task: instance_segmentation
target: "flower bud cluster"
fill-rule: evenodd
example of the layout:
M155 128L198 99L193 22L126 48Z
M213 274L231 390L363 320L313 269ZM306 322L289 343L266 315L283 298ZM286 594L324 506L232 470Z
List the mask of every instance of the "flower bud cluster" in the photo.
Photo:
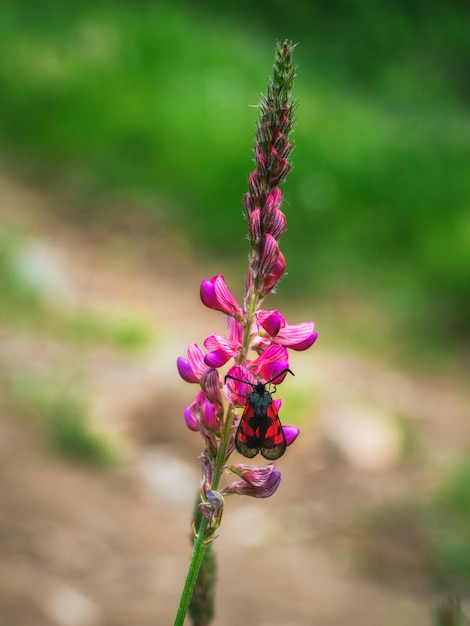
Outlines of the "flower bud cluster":
M247 282L248 292L252 290L261 298L271 293L282 277L286 267L285 258L279 248L279 240L286 230L286 217L280 209L282 202L282 195L279 186L285 179L291 168L291 163L287 160L293 147L289 139L289 135L293 128L296 102L290 95L295 76L295 67L292 62L293 45L285 42L282 46L278 44L276 51L276 60L273 70L273 76L269 81L266 95L259 102L260 117L256 129L256 139L254 149L254 159L256 167L248 178L248 191L244 197L243 205L248 227L249 238L252 249L249 265Z

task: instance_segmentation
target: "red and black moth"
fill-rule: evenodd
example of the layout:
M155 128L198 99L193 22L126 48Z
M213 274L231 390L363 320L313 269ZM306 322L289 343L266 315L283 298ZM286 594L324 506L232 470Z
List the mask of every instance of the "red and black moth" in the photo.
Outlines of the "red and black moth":
M265 383L260 382L252 383L236 378L230 375L225 375L225 380L230 379L243 383L251 385L253 390L247 397L246 405L235 436L235 446L239 453L248 458L252 458L260 452L263 457L269 460L276 460L284 454L286 447L286 440L279 417L278 412L274 404L272 394L265 388L287 372L295 374L287 368Z

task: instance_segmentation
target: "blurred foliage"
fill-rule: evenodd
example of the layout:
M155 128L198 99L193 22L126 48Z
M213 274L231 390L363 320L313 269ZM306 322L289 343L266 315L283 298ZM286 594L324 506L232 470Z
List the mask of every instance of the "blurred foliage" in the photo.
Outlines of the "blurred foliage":
M29 415L38 421L43 430L45 439L52 450L68 459L84 463L98 469L109 469L115 466L119 460L119 455L117 450L103 433L98 432L90 423L86 409L81 398L83 394L74 393L69 390L60 389L49 381L23 377L21 381L10 381L10 397L15 399L19 407Z
M112 310L95 311L85 305L71 306L67 299L54 282L54 276L49 276L48 261L41 258L18 233L0 223L0 281L1 287L0 320L8 323L12 327L33 330L35 334L52 332L56 336L84 346L98 343L126 351L143 351L151 346L155 338L151 326L129 314L118 313Z
M439 605L433 612L433 626L468 626L468 621L462 611L459 600L458 598L448 598L439 604Z
M470 462L466 459L457 459L434 491L409 500L398 501L370 511L364 518L364 539L360 561L364 571L380 579L399 581L423 580L442 593L467 595L470 587L470 522Z
M4 227L0 224L0 281L1 289L0 312L0 319L15 320L17 324L27 317L32 316L36 317L40 310L41 306L41 297L37 289L18 270L15 263L15 251L17 247L17 235L9 228Z
M222 8L210 0L200 3L131 1L63 3L47 0L34 11L26 0L0 5L0 150L7 165L74 197L75 210L84 220L126 203L144 215L157 237L166 238L180 231L181 254L224 254L228 263L245 258L239 251L245 235L240 201L251 165L251 150L257 95L263 88L271 64L274 41L286 37L300 41L296 59L300 67L295 93L300 100L294 169L284 190L289 227L283 241L290 273L281 289L304 301L323 295L333 300L364 293L382 311L392 311L399 321L398 334L411 351L418 345L453 340L458 347L469 334L470 294L470 143L468 5L459 1L374 2L367 0L333 3L238 2Z
M467 458L457 462L439 491L433 503L430 518L430 527L431 546L430 553L431 568L440 585L449 590L459 590L463 591L470 589L470 462Z

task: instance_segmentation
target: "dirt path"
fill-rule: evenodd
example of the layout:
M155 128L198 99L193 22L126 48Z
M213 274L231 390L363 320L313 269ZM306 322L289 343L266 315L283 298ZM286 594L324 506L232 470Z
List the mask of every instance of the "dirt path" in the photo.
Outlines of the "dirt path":
M62 202L3 178L0 182L0 221L19 232L33 266L42 270L41 283L64 310L91 309L106 317L132 314L156 330L154 345L144 353L124 352L108 345L71 341L50 332L0 327L0 367L5 376L45 376L52 380L63 377L86 391L91 419L110 436L125 442L127 460L119 471L104 474L49 455L39 424L23 415L4 387L0 399L0 625L12 626L142 626L172 623L189 556L189 522L194 494L198 484L198 438L184 428L180 413L195 391L176 376L174 362L188 344L222 328L220 318L197 303L199 280L219 272L218 268L196 266L178 251L178 244L123 220L111 230L104 222L87 229L65 220ZM268 501L230 500L217 546L220 578L217 625L306 626L312 624L377 626L428 625L431 604L436 597L410 555L398 557L395 574L384 583L361 575L353 548L362 528L358 521L361 511L429 488L444 465L470 442L470 422L462 383L409 375L374 360L327 349L319 343L309 354L295 354L296 379L292 381L292 397L300 397L308 416L294 453L282 460L283 481L279 492ZM422 453L419 463L405 461L397 437L397 415L404 416L418 433Z

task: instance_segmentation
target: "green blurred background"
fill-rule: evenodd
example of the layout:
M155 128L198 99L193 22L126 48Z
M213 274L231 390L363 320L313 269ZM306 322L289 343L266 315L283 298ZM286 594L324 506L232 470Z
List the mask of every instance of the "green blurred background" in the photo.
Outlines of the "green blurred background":
M354 316L355 302L366 299L375 314L375 326L410 352L430 347L461 349L468 339L470 304L470 154L468 4L463 2L315 2L239 2L221 6L215 2L45 2L34 9L30 2L20 0L0 7L0 141L3 166L73 197L75 209L84 220L109 212L111 206L128 201L164 237L171 237L180 250L201 257L221 255L242 267L244 227L240 206L251 164L251 151L257 99L272 64L273 41L287 37L300 43L295 56L300 68L294 93L300 100L293 170L284 189L289 228L283 242L290 272L282 287L283 293L300 300L337 302L343 319ZM369 341L359 318L357 332L361 341Z
M115 624L154 624L155 606L168 612L159 621L170 623L187 559L180 537L187 534L194 480L187 510L182 515L163 498L156 515L119 476L100 471L128 467L129 456L112 439L121 421L136 425L129 438L140 461L162 446L194 472L199 442L182 431L182 406L193 399L172 366L187 344L213 332L211 317L197 300L198 280L223 272L231 285L242 285L248 250L241 201L251 168L256 105L272 66L275 40L299 41L294 57L299 67L294 92L299 101L292 170L283 188L288 229L281 242L289 270L269 306L289 311L289 321L314 318L321 337L283 396L290 420L301 426L304 438L284 480L292 483L271 505L274 519L294 532L284 564L297 563L296 545L309 562L302 572L324 577L315 551L323 540L336 567L350 559L356 580L381 578L393 594L373 600L362 588L342 597L335 570L328 583L335 592L333 606L352 607L360 612L323 620L331 624L374 624L429 623L410 620L408 601L394 595L397 588L415 593L415 604L428 615L435 589L469 595L470 568L467 372L470 353L470 4L462 1L385 0L258 2L87 0L79 2L0 2L0 195L10 181L27 192L20 204L40 207L32 222L25 221L11 194L1 198L0 245L0 378L2 497L11 520L13 542L24 521L31 542L23 562L16 553L0 567L0 615L13 605L11 625L25 604L10 583L10 565L28 564L38 581L50 560L53 574L98 595L93 557L88 574L75 577L75 559L34 543L41 519L51 520L78 545L74 531L100 540L90 553L100 566L102 544L115 552L124 576L134 576L134 539L147 527L148 537L141 550L168 564L177 553L183 569L164 569L148 618L139 617L141 586L129 600L112 584L111 602L99 597ZM389 464L365 467L356 419L370 404L392 450ZM55 244L70 247L70 259L84 262L78 301L70 301L55 272L62 262L47 256ZM41 441L64 458L50 473L63 476L64 490L49 501L49 456L30 452ZM246 622L241 604L227 583L221 610L227 624ZM60 517L75 489L81 494L85 531ZM245 571L251 545L221 544L235 570ZM345 410L349 447L324 430L328 418ZM402 623L392 611L383 623L367 602L404 609ZM39 489L15 488L15 476L36 476ZM76 461L96 474L80 473L80 487L74 487ZM100 523L96 523L93 498L105 502ZM38 232L47 244L46 259L34 241ZM119 530L100 536L112 516ZM2 549L11 544L7 531L0 535ZM134 506L144 523L128 519ZM2 472L15 459L22 469ZM284 582L266 589L274 598ZM299 616L305 599L299 584ZM35 612L28 624L41 624ZM13 498L23 493L22 508ZM326 468L318 480L318 463Z

